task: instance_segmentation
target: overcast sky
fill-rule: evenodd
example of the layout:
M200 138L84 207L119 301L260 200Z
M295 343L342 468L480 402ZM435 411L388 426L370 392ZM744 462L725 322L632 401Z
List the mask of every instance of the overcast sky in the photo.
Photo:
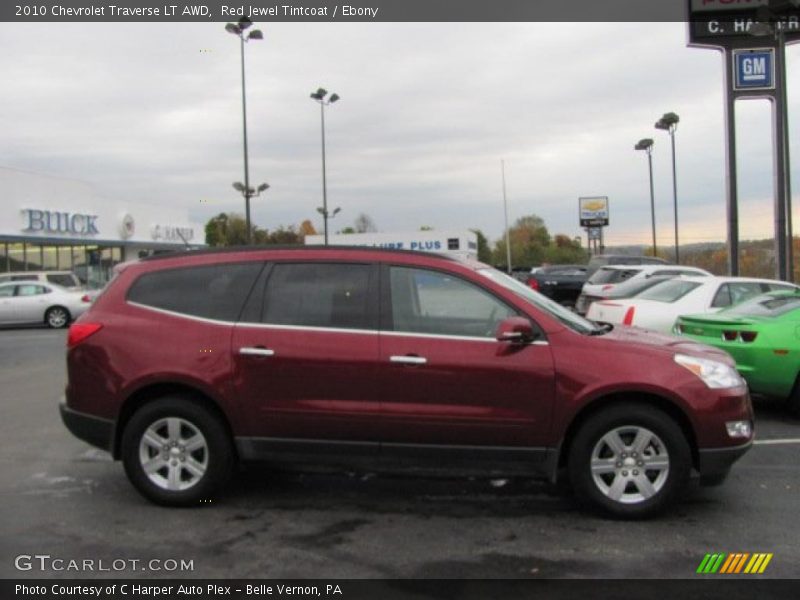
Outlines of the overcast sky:
M725 233L722 59L717 51L686 48L684 23L581 24L549 23L485 24L341 24L260 23L266 39L246 47L251 183L269 182L270 191L253 201L253 223L269 229L310 218L322 229L316 209L321 203L320 114L309 93L322 85L342 98L326 111L329 208L343 208L331 225L334 230L350 224L361 211L371 215L381 231L411 231L425 225L443 229L481 228L493 240L503 231L500 160L505 159L510 219L532 213L542 216L551 232L578 235L577 197L608 195L612 222L605 235L608 244L650 243L650 210L646 155L632 149L638 139L652 136L659 245L672 243L672 188L669 136L652 125L667 110L680 114L677 143L682 242L724 240ZM222 23L91 24L1 24L0 29L0 132L0 165L88 181L107 197L186 208L199 223L222 211L243 211L243 201L230 184L243 178L239 41L224 31ZM772 186L770 108L765 100L738 103L741 238L772 237ZM796 231L800 220L800 44L789 48L789 94Z

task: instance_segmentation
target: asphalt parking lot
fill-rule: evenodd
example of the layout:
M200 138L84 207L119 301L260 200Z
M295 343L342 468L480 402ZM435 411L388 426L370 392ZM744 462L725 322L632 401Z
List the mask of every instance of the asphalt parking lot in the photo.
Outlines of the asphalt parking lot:
M191 509L163 509L147 503L128 483L120 464L71 436L61 423L56 407L65 383L64 332L41 329L0 329L0 495L0 577L79 577L414 578L523 578L527 577L692 578L706 552L766 552L775 554L763 577L800 578L798 499L800 490L800 424L769 403L757 404L757 444L735 467L728 481L719 488L692 488L678 507L658 519L644 522L611 521L583 511L569 495L539 482L393 478L360 473L336 475L276 474L259 469L238 474L228 493L213 505ZM14 557L37 554L71 560L131 560L171 559L192 561L194 570L167 572L129 566L118 572L18 571Z

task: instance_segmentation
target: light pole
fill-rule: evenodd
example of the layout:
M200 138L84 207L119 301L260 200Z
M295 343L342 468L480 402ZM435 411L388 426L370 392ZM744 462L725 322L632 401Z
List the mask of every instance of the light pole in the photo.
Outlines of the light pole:
M255 189L239 182L234 182L232 185L234 189L241 193L245 199L246 206L248 209L246 221L247 232L246 233L246 239L248 246L251 242L251 228L249 216L249 211L250 199L259 195L270 187L268 183L262 183Z
M321 114L322 163L323 201L323 207L317 211L323 215L324 223L324 244L328 246L328 222L329 218L333 218L339 209L334 210L333 215L329 215L327 207L326 165L325 134L325 128L324 111L325 107L338 101L341 98L335 92L328 97L328 91L320 87L317 91L310 94L311 98L320 104Z
M657 256L656 233L655 218L654 195L653 181L652 158L653 140L648 138L640 140L635 146L635 150L644 150L647 154L648 158L650 190L651 210L652 231L653 257Z
M678 115L672 112L667 112L655 124L656 129L664 130L669 133L671 140L672 160L673 182L674 220L675 256L675 263L680 265L678 228L679 230L678 218L677 179L676 172L675 134L679 120Z
M252 25L252 21L246 17L242 17L236 24L232 23L227 23L224 30L239 37L241 46L241 70L242 92L243 136L244 160L244 175L243 194L245 198L246 220L246 225L247 229L246 236L248 246L251 240L250 197L249 174L247 137L246 97L245 76L245 62L244 45L246 41L263 39L263 35L261 31L256 29L251 31L245 36L245 31Z

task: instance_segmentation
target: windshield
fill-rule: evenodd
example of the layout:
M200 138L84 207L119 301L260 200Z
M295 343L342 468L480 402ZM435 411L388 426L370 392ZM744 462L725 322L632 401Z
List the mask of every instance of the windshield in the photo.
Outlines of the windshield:
M776 317L800 308L800 295L796 294L786 294L777 296L768 294L750 299L724 311L725 315L756 316L761 316Z
M701 285L701 283L678 279L671 279L655 285L636 296L637 299L645 299L668 303L672 303L682 298L690 292Z
M595 324L533 290L511 277L495 269L486 268L476 271L481 275L510 290L518 296L535 307L548 313L569 328L583 334L595 334L605 330L596 326Z
M634 269L600 268L589 278L588 283L591 284L612 284L621 282L630 278L642 269Z

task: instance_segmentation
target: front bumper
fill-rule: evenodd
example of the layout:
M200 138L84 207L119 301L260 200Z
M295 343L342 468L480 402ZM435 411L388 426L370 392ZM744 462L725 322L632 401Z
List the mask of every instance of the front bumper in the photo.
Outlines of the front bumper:
M702 478L703 477L713 478L717 476L723 475L729 471L732 465L750 449L753 443L753 439L741 445L737 446L721 448L703 449L699 450L698 470Z
M72 434L78 438L94 446L111 452L113 449L113 441L115 426L114 421L105 419L70 409L64 401L59 405L59 409L63 423Z

